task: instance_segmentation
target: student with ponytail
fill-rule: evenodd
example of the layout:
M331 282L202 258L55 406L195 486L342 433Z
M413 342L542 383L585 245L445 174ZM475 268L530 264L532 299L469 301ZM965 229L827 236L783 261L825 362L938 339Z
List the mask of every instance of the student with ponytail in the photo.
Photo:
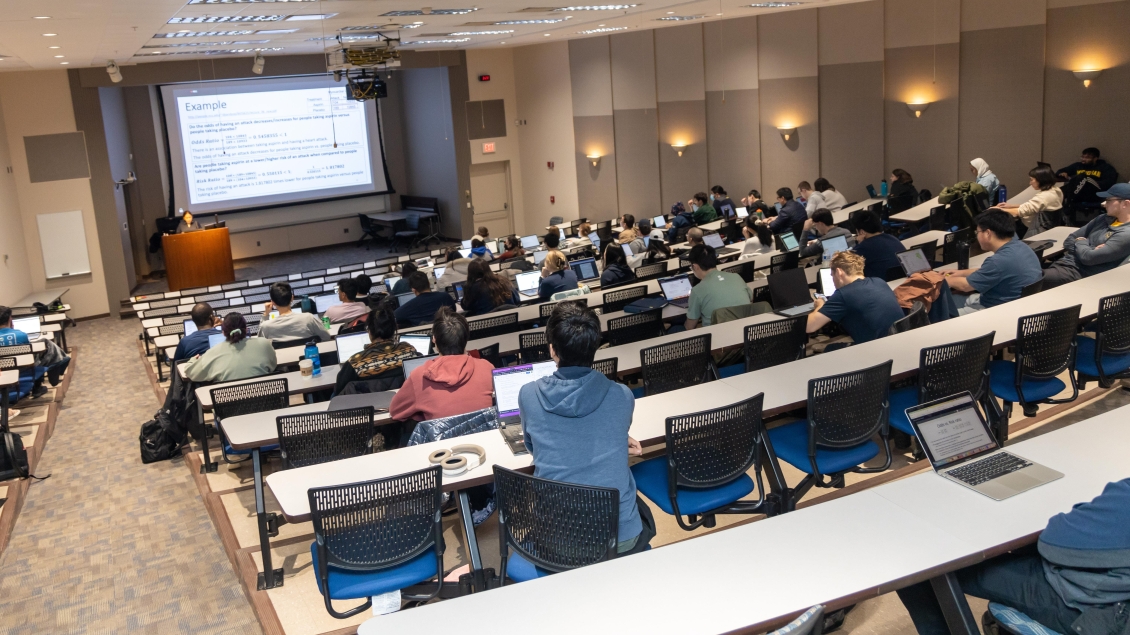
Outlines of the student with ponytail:
M186 362L185 376L193 382L221 382L253 378L273 373L277 365L277 357L269 339L248 336L248 327L242 314L230 312L222 321L221 330L225 340L214 345L204 353Z

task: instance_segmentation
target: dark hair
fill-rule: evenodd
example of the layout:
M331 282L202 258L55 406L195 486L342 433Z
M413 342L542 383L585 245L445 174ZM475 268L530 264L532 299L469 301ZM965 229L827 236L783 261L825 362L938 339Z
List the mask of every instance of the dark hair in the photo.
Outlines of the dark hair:
M367 295L370 293L372 286L372 279L367 275L363 273L354 277L353 279L357 287L357 293L360 295Z
M628 229L632 228L635 224L635 219L634 215L630 214L624 214L622 218L624 227Z
M446 253L446 262L451 262L462 258L462 255L458 246L449 247ZM402 273L402 277L404 277L403 272ZM412 267L415 267L414 263ZM405 263L408 264L413 264L411 263Z
M1091 156L1096 159L1100 158L1101 154L1099 149L1095 147L1088 147L1083 150L1081 154Z
M716 185L711 188L711 192L724 196L728 196L726 192L720 185Z
M423 293L431 290L431 286L426 274L418 271L416 271L409 276L408 279L409 285L412 290Z
M759 191L755 189L751 189L748 194L747 196L752 196L758 199L761 199L761 195Z
M774 242L772 230L769 228L768 224L760 223L753 223L753 229L756 234L761 245L766 246L772 246ZM754 218L750 216L746 218Z
M401 277L406 278L410 276L414 273L418 271L418 266L413 262L402 263L402 265L400 268Z
M212 307L207 303L200 302L194 305L191 309L190 316L193 322L197 327L204 328L212 328L213 311ZM1 319L0 323L5 323Z
M547 248L552 249L558 248L560 241L560 236L559 232L556 228L547 233L544 238L544 242Z
M222 323L222 331L227 341L234 345L247 337L247 326L246 321L243 315L237 312L233 312L226 315Z
M605 268L612 265L621 264L626 264L626 258L621 246L611 242L604 244L604 258Z
M912 183L913 179L911 175L907 171L897 168L892 170L892 175L896 177L899 182L906 183Z
M396 320L392 304L393 300L391 298L387 298L379 303L376 308L370 311L366 324L366 329L372 340L391 340L396 334Z
M600 322L594 311L588 308L586 303L573 301L562 301L556 305L548 320L545 333L548 344L552 346L558 359L558 367L591 367L597 350L601 343L601 329Z
M477 228L477 235L478 235L485 239L489 236L489 228L485 226L481 226Z
M671 250L664 240L658 238L654 238L649 241L648 251L649 255L660 254L665 258L669 258L671 255Z
M793 194L791 189L787 187L783 187L778 189L776 193L778 197L784 198L786 201L793 200Z
M703 192L697 192L693 197L693 199L705 203L709 200L707 194Z
M469 336L469 326L467 320L449 307L444 306L437 311L434 317L431 331L438 352L443 355L460 355L464 353Z
M472 249L484 247L485 243L481 240L477 239L472 239L471 243Z
M638 231L643 235L651 234L650 233L652 229L651 220L648 218L644 218L639 220L636 224Z
M355 302L358 291L358 286L356 280L347 278L338 281L338 290L351 302Z
M715 249L708 245L700 244L694 246L690 251L688 257L689 262L694 265L698 265L701 270L708 271L717 267L718 262Z
M814 186L815 190L819 192L823 192L829 189L834 189L833 187L827 179L823 177L818 177L814 182Z
M863 210L855 213L852 217L852 224L857 231L862 230L870 234L877 234L882 233L882 221L878 214L869 210Z
M798 185L798 190L811 190L812 188L811 184L807 181L801 181Z
M520 247L521 243L519 237L515 236L509 236L505 240L507 251L511 251L515 249Z
M1045 167L1036 167L1029 171L1029 176L1036 180L1041 190L1049 190L1056 185L1056 178L1051 168Z
M976 216L974 222L979 230L989 230L1000 239L1007 240L1012 238L1015 235L1016 219L1007 212L997 209L990 209Z
M272 303L277 306L289 306L293 301L293 293L291 285L286 282L276 282L270 286L269 292Z
M7 324L11 321L12 317L12 308L5 306L0 306L0 324Z
M833 214L828 210L824 208L820 208L812 213L811 219L813 223L822 223L827 226L831 227L835 224Z
M486 294L491 300L494 307L510 303L512 299L512 287L509 281L504 277L496 274L485 260L475 259L469 264L465 288L469 288L473 285L480 282L484 285Z

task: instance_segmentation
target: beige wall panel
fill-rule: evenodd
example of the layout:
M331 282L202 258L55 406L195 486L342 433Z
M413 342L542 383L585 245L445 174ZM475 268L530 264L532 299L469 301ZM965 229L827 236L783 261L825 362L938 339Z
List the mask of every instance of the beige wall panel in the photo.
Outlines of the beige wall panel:
M609 41L607 37L574 39L568 42L573 106L574 117L612 116L612 85Z
M574 117L573 123L576 147L575 160L576 166L579 209L579 215L590 219L605 220L618 216L617 193L617 177L613 115L604 116ZM601 157L595 168L588 157L591 153Z
M654 108L647 109L619 110L614 111L617 188L620 214L631 213L637 216L653 216L668 209L674 201L661 200L658 122L658 111Z
M820 66L820 113L821 174L851 202L867 199L866 184L873 184L877 187L884 174L883 159L884 145L883 62L869 62Z
M641 30L610 36L610 45L613 106L615 110L652 109L656 108L656 77L654 47L654 37L650 31Z
M511 205L515 219L524 215L518 126L514 122L517 111L515 76L513 60L515 50L503 47L496 49L470 49L466 51L469 93L471 100L503 99L505 108L507 137L469 141L471 164L488 163L506 161L510 162ZM495 142L495 152L490 154L483 152L483 142ZM491 82L480 82L477 77L482 74L491 74Z
M687 201L696 192L708 190L708 153L706 139L706 105L704 99L694 101L662 102L659 107L659 152L661 171L661 189L663 202L669 206L679 200ZM687 144L681 158L671 144L677 143Z
M284 227L240 233L231 233L230 238L232 250L232 257L236 260L278 253L284 253L290 249L288 237L288 228Z
M1099 4L1103 4L1120 2L1124 2L1126 0L1047 0L1047 8L1052 9L1072 7Z
M750 17L713 22L703 23L705 74L705 89L711 91L757 89L758 84L757 35L757 17Z
M360 235L360 225L359 220L355 217L304 225L290 226L286 228L288 244L291 250L297 250L356 241Z
M962 0L961 13L961 32L1039 25L1046 24L1046 0Z
M1044 75L1044 24L1030 26L965 32L960 43L961 50L958 179L971 178L968 162L975 157L984 158L1009 192L1018 192L1027 186L1027 173L1034 166L1042 150Z
M722 91L708 91L706 101L707 123L707 141L710 185L722 185L735 200L744 195L751 189L761 189L759 105L757 90L726 90L724 102Z
M0 260L0 305L10 306L27 296L32 290L31 277L25 245L23 225L16 188L16 177L5 169L0 172L0 227L4 228L0 233L0 255L8 256ZM0 167L13 165L2 108L0 108Z
M929 189L935 196L942 186L950 185L957 181L958 133L958 70L959 48L957 44L937 46L937 83L932 83L935 50L929 46L885 50L885 175L893 168L904 168L914 177L916 187ZM932 103L918 119L906 107L905 103L921 99Z
M758 16L758 63L760 80L800 77L815 77L818 73L818 47L817 10L811 9Z
M959 42L961 0L884 0L885 47L889 49L906 47Z
M818 9L819 35L819 65L882 61L883 57L883 0L875 0L868 2L852 3L822 8Z
M800 180L812 181L820 174L820 131L818 87L818 77L796 77L786 79L762 80L759 91L760 103L762 183L763 194L772 199L768 193L785 186L795 189ZM797 126L797 132L786 142L777 128L783 125Z
M705 87L703 52L703 33L701 24L689 24L681 26L654 30L657 98L659 102L672 102L704 99Z

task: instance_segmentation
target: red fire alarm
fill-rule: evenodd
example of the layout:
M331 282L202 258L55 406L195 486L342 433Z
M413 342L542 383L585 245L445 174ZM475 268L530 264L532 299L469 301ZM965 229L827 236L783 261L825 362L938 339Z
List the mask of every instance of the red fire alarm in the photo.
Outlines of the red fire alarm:
M552 196L551 194L550 199L551 204L554 204L555 202L555 196Z
M548 169L553 169L554 167L554 162L547 162L547 165Z
M486 82L490 81L491 77L488 73L483 75L479 75L478 79L481 81Z

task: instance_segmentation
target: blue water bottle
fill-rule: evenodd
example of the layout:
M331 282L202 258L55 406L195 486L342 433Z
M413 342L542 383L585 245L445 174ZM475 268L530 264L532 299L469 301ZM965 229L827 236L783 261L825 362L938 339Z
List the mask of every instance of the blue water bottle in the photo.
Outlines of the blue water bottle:
M315 377L320 376L321 371L320 364L320 355L317 344L313 341L307 343L304 350L304 358L312 360L313 366L312 375Z
M1008 199L1006 186L1003 184L998 185L998 203L1006 203Z
M888 194L888 182L884 179L881 184L880 193L880 197L886 197Z

